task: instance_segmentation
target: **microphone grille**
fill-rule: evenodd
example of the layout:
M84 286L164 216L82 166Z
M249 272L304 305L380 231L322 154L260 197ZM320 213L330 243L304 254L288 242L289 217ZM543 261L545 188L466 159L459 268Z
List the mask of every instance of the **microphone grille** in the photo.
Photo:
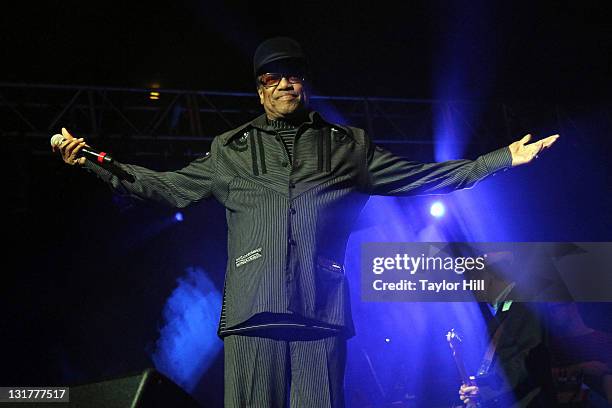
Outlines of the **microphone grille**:
M65 140L63 136L60 134L56 134L51 138L50 142L51 146L59 147L64 141Z

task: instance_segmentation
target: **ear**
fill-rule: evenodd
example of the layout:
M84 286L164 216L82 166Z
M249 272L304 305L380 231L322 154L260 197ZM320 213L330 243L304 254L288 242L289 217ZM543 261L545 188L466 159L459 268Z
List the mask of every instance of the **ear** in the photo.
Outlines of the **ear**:
M264 103L264 92L261 86L258 86L257 91L258 94L260 98L260 104L263 105Z

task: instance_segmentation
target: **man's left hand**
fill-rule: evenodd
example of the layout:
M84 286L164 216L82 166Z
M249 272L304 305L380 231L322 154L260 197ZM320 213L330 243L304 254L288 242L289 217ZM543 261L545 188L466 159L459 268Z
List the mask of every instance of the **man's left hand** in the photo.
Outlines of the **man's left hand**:
M531 134L527 134L521 139L509 145L512 158L512 166L517 166L531 162L535 158L537 158L539 153L543 150L550 147L558 139L559 135L556 134L532 143L527 144L531 139Z
M461 401L465 404L466 408L472 408L477 407L480 400L480 395L478 386L474 385L468 385L462 384L460 388L459 393Z

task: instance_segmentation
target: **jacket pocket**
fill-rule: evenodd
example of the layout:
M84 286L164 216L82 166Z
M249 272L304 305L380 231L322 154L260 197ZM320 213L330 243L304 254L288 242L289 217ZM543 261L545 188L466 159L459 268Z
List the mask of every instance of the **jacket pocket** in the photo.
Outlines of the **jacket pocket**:
M315 312L316 318L334 325L343 325L345 310L348 300L348 291L344 268L342 264L326 258L318 257L316 264L315 279L316 283L315 296Z
M324 257L318 256L317 259L317 269L322 269L328 272L331 272L335 274L344 275L344 266L330 259Z

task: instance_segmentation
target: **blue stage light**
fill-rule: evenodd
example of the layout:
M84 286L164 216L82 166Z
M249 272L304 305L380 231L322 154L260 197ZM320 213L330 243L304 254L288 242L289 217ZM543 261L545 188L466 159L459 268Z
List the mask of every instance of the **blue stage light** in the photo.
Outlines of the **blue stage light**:
M169 296L163 310L163 321L156 344L155 350L151 355L155 367L188 392L195 390L202 377L214 362L222 348L223 344L216 335L217 323L217 317L221 312L222 297L208 273L200 267L195 266L186 268L186 274L178 279L177 286Z
M441 202L437 201L431 205L430 210L430 214L435 217L437 218L442 217L445 213L445 208L444 206Z
M181 212L177 212L174 217L177 222L182 222L184 218L183 219L183 214Z

